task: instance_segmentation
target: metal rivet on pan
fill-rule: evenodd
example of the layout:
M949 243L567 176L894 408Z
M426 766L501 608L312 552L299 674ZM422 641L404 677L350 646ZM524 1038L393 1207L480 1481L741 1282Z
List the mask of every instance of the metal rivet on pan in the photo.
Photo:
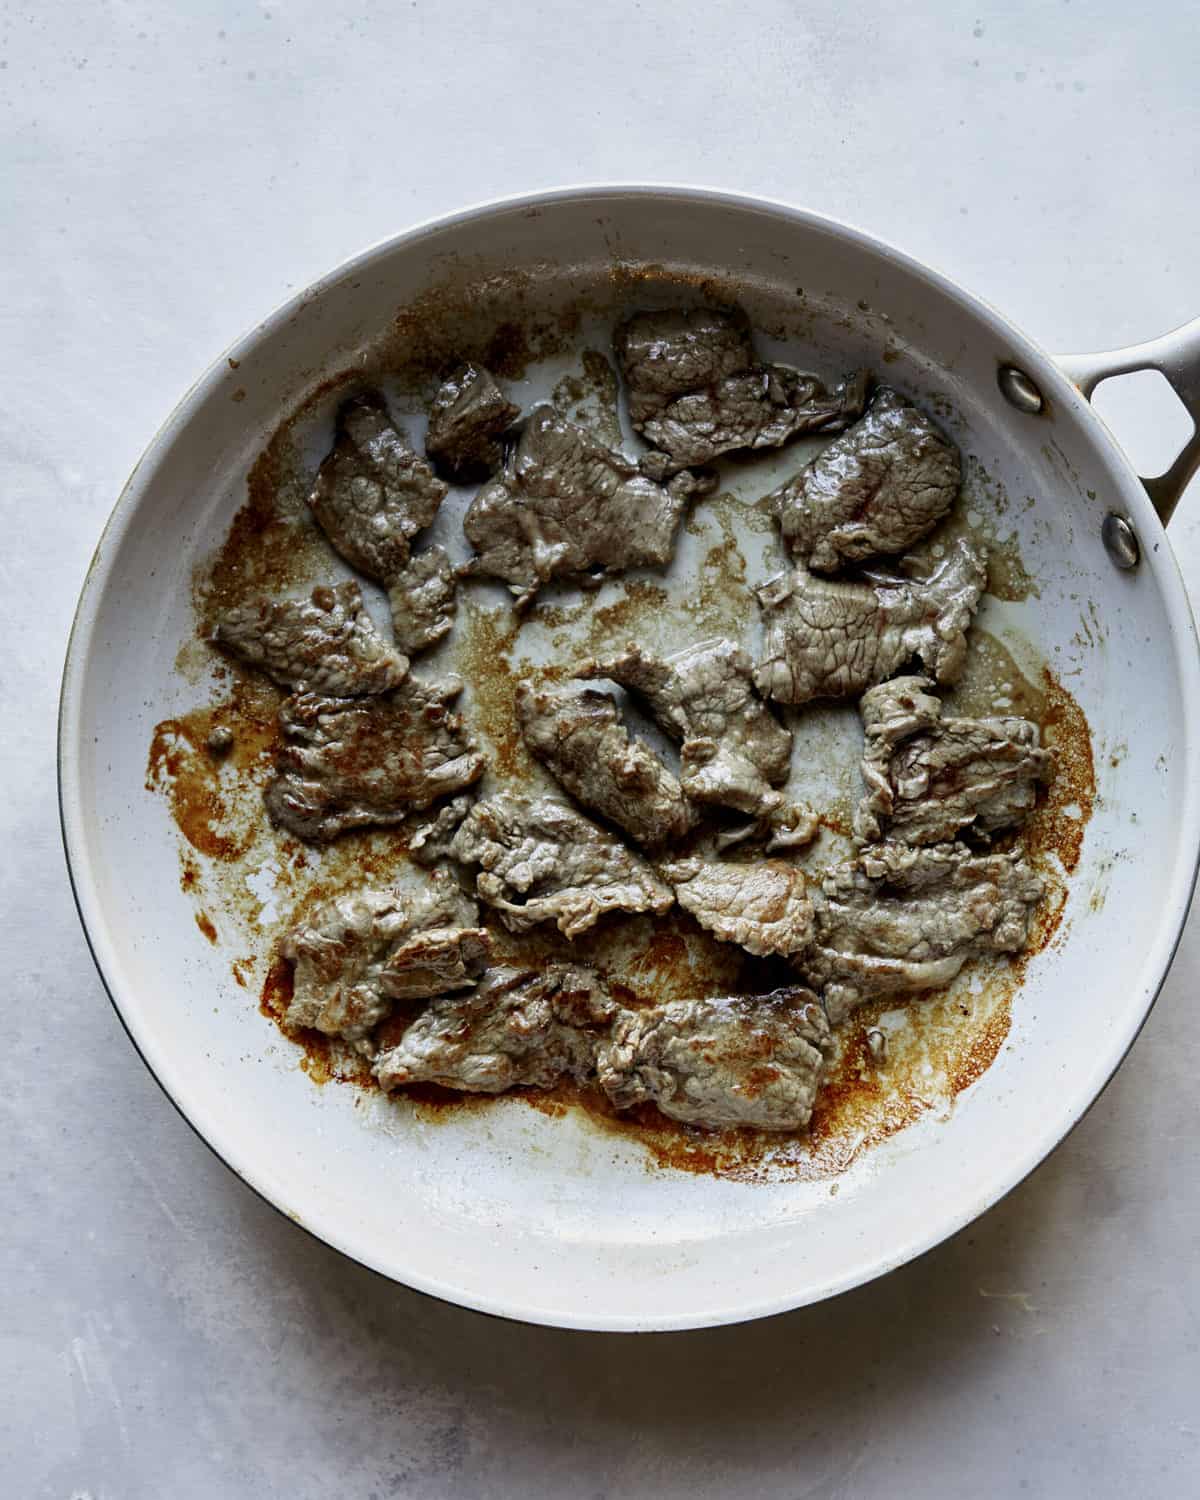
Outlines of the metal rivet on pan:
M1045 403L1039 388L1027 374L1015 366L1003 365L998 369L997 376L998 385L1006 400L1016 409L1026 414L1035 415L1043 411Z
M1135 531L1127 518L1114 512L1109 512L1102 523L1102 540L1111 559L1118 568L1129 570L1137 566L1140 558L1140 547Z

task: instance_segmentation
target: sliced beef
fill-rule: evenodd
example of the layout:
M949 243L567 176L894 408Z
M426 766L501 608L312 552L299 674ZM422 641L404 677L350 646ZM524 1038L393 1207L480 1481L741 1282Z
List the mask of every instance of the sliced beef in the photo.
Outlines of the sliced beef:
M381 992L379 974L384 960L409 927L409 906L397 891L368 889L337 897L318 908L307 922L289 932L281 946L283 956L294 963L294 993L285 1018L289 1026L313 1028L352 1041L362 1040L389 1012L392 1004Z
M753 997L674 1002L649 1009L620 1012L613 1025L611 1039L597 1050L597 1072L600 1085L616 1107L624 1110L650 1101L671 1118L707 1128L748 1127L776 1131L797 1131L808 1124L830 1043L828 1024L812 992L798 987Z
M815 839L821 827L819 815L807 804L795 803L784 803L766 816L719 830L715 837L716 849L721 852L740 846L755 847L761 845L765 854L785 853L805 847Z
M285 1018L290 1027L309 1027L362 1045L374 1027L390 1013L394 999L423 999L476 984L486 965L489 951L488 934L477 926L478 908L447 876L435 876L426 890L413 894L394 889L363 889L328 900L284 938L280 951L294 966L293 997Z
M581 687L535 688L522 682L516 692L518 723L529 750L579 802L616 824L638 842L651 848L686 835L697 822L696 810L685 797L678 781L651 750L628 734L611 695Z
M679 521L689 497L706 486L691 475L679 475L664 487L641 474L635 464L547 405L535 407L501 474L478 491L464 518L464 533L477 551L464 570L503 578L518 596L518 607L527 606L542 585L555 578L594 578L636 567L665 567L672 558Z
M486 903L495 908L510 931L523 932L551 920L568 939L587 931L608 911L663 914L673 905L673 894L647 863L627 849L620 841L560 801L549 797L531 799L502 792L473 807L450 844L453 857L466 864L478 865L477 892Z
M389 585L389 596L396 645L411 657L441 640L451 630L456 609L456 580L454 567L444 549L439 546L432 546L413 557Z
M467 996L436 999L406 1031L397 1045L379 1055L374 1072L386 1090L426 1081L457 1090L495 1094L520 1086L546 1089L565 1077L583 1079L593 1071L596 1044L605 1031L615 1008L601 979L594 971L573 965L549 964L537 971L493 968L479 988Z
M673 886L677 902L719 940L739 945L755 956L798 954L811 943L814 935L814 916L803 873L794 865L778 860L760 860L744 863L690 859L666 863L659 868Z
M957 679L965 658L968 630L987 582L986 561L970 542L958 538L923 580L874 574L867 582L821 580L801 567L770 580L756 591L766 626L765 654L754 675L759 691L782 703L801 704L815 699L852 697L896 673L916 657L940 684Z
M386 992L395 1000L421 1000L459 990L477 983L487 966L491 951L489 935L485 929L473 928L437 927L415 933L403 941L390 955L381 976Z
M408 844L408 851L413 860L426 867L438 866L453 857L453 841L458 829L472 808L474 798L472 793L465 793L453 798L422 818L414 821Z
M1043 883L1018 852L977 856L958 843L916 848L891 842L866 847L857 858L830 869L813 895L817 940L796 962L807 981L820 990L831 1023L838 1023L858 1004L875 997L918 992L949 983L971 955L1021 952L1027 943L1031 918L1043 892Z
M774 448L803 433L840 431L863 412L867 377L860 371L830 393L816 377L757 360L748 323L740 313L700 309L636 314L617 328L614 342L618 361L628 388L631 419L636 430L659 451L643 460L644 471L660 478L679 469L707 464L720 455L734 450Z
M488 478L503 461L503 445L500 439L520 416L520 409L506 399L490 373L480 365L468 362L459 366L440 386L431 408L426 441L426 454L447 478L458 483L476 482Z
M792 739L753 690L751 658L731 640L707 640L661 659L632 643L617 657L585 662L576 675L585 678L606 678L621 684L643 700L659 727L681 744L681 785L687 796L697 802L721 804L752 816L765 816L781 805L782 795L771 789L788 779Z
M461 717L449 707L464 686L459 678L430 682L411 677L398 690L386 695L358 701L307 694L285 700L279 715L285 743L278 756L278 774L266 790L266 806L273 822L308 840L323 843L354 827L394 824L477 781L486 765Z
M345 697L383 693L404 681L409 662L382 638L364 607L359 584L349 581L334 586L317 586L308 598L258 596L226 612L215 627L213 641L292 691L329 693Z
M308 504L334 547L358 572L387 585L408 564L410 539L431 523L448 489L392 423L382 396L370 392L345 402L338 414L334 446L322 463Z
M794 558L816 572L831 572L872 557L905 553L945 516L955 501L961 480L960 452L923 413L889 387L877 389L865 416L771 497L785 540Z
M1054 752L1040 748L1038 725L1021 717L969 718L945 715L929 678L902 676L864 693L859 706L865 732L863 776L867 789L855 816L855 832L865 843L887 838L921 846L949 841L965 829L985 836L1021 823L1035 806L1038 788L1051 780L1055 770Z

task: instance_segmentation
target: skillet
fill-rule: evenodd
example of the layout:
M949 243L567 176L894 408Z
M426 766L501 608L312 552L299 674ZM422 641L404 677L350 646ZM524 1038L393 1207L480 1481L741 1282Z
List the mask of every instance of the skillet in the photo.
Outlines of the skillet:
M100 540L80 600L64 671L58 752L63 833L76 900L100 974L132 1040L169 1097L223 1160L261 1195L323 1240L399 1282L482 1311L548 1324L606 1330L678 1329L750 1319L828 1297L900 1265L969 1223L1031 1171L1082 1117L1131 1046L1163 982L1187 914L1199 850L1197 636L1164 525L1200 458L1199 432L1166 474L1141 481L1087 401L1098 382L1133 369L1161 369L1195 417L1200 416L1200 322L1135 349L1056 360L952 280L858 231L791 207L690 188L619 186L550 192L466 210L374 246L290 301L234 345L185 396L137 465ZM876 1133L852 1118L816 1172L789 1160L725 1174L659 1166L639 1139L601 1128L577 1108L546 1115L516 1100L447 1115L338 1087L317 1088L253 1000L264 974L247 909L262 929L286 905L285 872L257 845L254 865L222 870L220 848L185 843L146 764L156 725L178 721L214 691L196 651L196 578L218 553L283 424L299 460L315 461L345 383L409 362L429 371L464 342L491 354L523 407L569 378L623 309L683 301L740 303L770 356L833 375L865 363L935 412L969 458L966 508L1016 563L978 621L1022 681L1050 682L1087 733L1072 751L1090 761L1056 814L1070 837L1048 850L1064 906L1007 994L974 979L957 999L982 1016L987 1066L957 1071L929 1044L904 1086L920 1095L903 1130ZM672 600L708 598L711 620L730 624L735 575L703 576L722 535L760 578L772 543L748 502L804 461L803 444L754 467L734 462L721 477L732 500L687 531L669 582ZM799 745L813 802L844 797L855 761L853 715L817 714ZM662 640L657 602L626 622L619 579L593 598L622 627ZM521 652L550 660L563 643L535 622ZM398 386L389 393L411 428L418 408ZM486 676L487 638L476 627L474 666Z

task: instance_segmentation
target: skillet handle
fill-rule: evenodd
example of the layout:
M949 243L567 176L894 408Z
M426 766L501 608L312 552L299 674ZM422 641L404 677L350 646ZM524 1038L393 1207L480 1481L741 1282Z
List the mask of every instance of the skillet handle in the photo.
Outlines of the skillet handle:
M1194 430L1176 459L1165 473L1141 480L1163 524L1167 525L1186 486L1200 466L1200 319L1196 319L1157 339L1113 351L1057 356L1057 363L1088 400L1099 383L1111 377L1149 369L1157 371L1167 379L1192 419Z

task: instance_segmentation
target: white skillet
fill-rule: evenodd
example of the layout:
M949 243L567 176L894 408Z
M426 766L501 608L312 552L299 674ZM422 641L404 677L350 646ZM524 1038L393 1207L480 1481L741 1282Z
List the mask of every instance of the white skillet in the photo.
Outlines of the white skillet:
M482 1311L548 1324L607 1330L677 1329L749 1319L819 1300L886 1272L956 1232L1030 1173L1077 1122L1123 1059L1160 989L1186 917L1200 846L1198 651L1194 626L1162 524L1200 458L1197 435L1168 474L1143 485L1085 398L1102 377L1131 369L1159 368L1200 418L1200 324L1133 350L1056 362L991 309L941 275L859 232L794 208L693 189L605 186L549 193L468 210L379 244L297 296L242 339L188 393L135 468L101 539L83 589L64 671L59 748L62 826L78 906L103 981L136 1047L170 1098L220 1157L262 1196L323 1240L399 1282ZM556 306L586 291L604 295L648 265L733 286L756 320L793 316L803 288L805 337L782 354L836 371L889 354L888 379L942 398L958 415L957 439L1020 504L1012 514L1041 593L1009 609L1008 623L1045 653L1083 706L1092 730L1100 793L1059 939L1032 962L1001 1054L945 1117L929 1117L862 1156L838 1183L736 1182L648 1168L643 1153L575 1117L550 1119L514 1102L441 1122L367 1103L352 1088L315 1088L229 968L230 953L206 943L178 881L177 830L143 780L154 723L197 700L174 661L193 631L191 569L220 541L245 494L246 473L270 431L326 373L345 369L399 308L443 280L518 274L525 307Z

